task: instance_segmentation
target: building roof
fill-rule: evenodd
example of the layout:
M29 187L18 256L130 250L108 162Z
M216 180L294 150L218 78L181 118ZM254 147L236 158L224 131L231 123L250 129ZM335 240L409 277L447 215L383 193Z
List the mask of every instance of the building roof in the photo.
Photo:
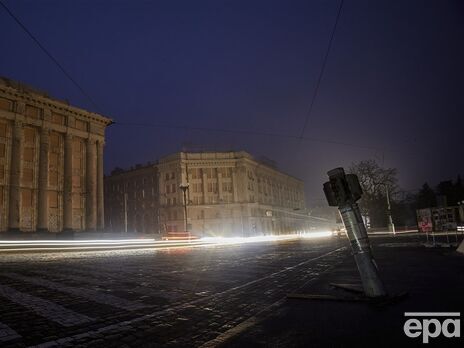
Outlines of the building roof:
M216 160L239 159L245 159L256 163L261 166L265 167L273 171L285 176L290 177L298 181L303 182L302 180L291 175L278 169L275 161L264 157L257 158L245 151L208 151L188 152L180 151L160 158L159 163L161 164L183 159L184 160Z
M29 96L35 100L39 100L45 102L47 101L56 104L70 112L79 114L79 115L91 118L97 121L102 122L108 125L112 124L113 120L107 117L97 113L88 111L84 109L70 105L69 101L65 100L61 100L50 96L44 91L35 88L21 82L10 79L9 78L0 76L0 87L5 87L15 91L16 93L20 93L22 95Z

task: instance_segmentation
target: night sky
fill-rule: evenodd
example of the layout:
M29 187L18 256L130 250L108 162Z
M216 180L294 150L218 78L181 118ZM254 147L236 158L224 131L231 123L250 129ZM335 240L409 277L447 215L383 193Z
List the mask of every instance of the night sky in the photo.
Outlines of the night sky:
M302 140L275 136L131 126L116 123L143 123L275 133L298 137L305 121L339 6L337 0L295 1L220 1L38 1L2 0L97 103L98 109L91 104L4 10L0 7L0 75L24 82L72 104L110 117L117 122L107 130L105 171L151 161L187 146L197 148L246 150L257 156L264 156L277 160L279 168L304 180L309 205L322 202L322 185L329 169L365 159L375 159L386 166L398 168L400 184L406 190L418 189L425 180L434 185L440 180L455 178L458 173L464 174L464 1L345 1L320 86L304 137L316 140Z

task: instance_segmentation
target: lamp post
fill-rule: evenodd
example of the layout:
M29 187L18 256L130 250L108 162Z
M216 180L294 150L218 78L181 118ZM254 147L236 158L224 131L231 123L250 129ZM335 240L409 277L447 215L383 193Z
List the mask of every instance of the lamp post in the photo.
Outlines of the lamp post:
M187 232L188 232L188 225L187 206L187 191L189 187L189 183L183 183L179 185L179 187L183 192L184 213L184 231ZM189 234L189 238L190 240L190 236Z
M389 231L393 233L393 235L397 235L396 234L395 226L392 219L391 208L391 206L388 187L385 183L381 183L385 188L387 204L387 209L388 223L388 227Z

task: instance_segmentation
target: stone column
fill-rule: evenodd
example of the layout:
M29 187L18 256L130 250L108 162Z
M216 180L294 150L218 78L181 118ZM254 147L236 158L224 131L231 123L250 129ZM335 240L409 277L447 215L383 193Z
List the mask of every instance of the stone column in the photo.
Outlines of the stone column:
M237 188L238 182L237 184L236 170L234 167L232 170L232 183L233 197L233 201L234 203L238 202L238 186Z
M222 174L218 172L217 176L218 192L217 191L218 196L218 200L220 203L224 203L223 200L224 198L222 188L222 182L223 184L222 178Z
M210 202L207 202L208 189L207 184L207 175L204 169L201 170L202 174L202 178L203 196L203 204L207 204Z
M64 224L64 230L72 230L72 167L72 135L68 133L65 135L64 158L64 198L63 196L64 204L63 218Z
M39 165L38 194L38 218L37 229L40 231L48 231L48 177L49 163L48 159L49 145L49 130L46 128L42 128L40 135Z
M11 152L9 192L9 220L8 222L9 230L14 231L19 231L20 225L20 184L21 162L22 133L22 123L17 121L13 125Z
M96 141L93 139L88 139L86 147L86 230L95 230L97 227L97 164Z
M104 229L104 177L103 154L104 142L105 141L101 140L97 142L97 229L101 230Z

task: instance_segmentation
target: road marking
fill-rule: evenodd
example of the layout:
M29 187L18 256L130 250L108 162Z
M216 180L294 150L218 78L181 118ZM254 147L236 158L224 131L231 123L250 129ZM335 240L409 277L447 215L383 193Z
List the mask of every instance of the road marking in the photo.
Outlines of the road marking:
M258 324L271 315L275 312L277 308L284 304L287 300L287 295L278 300L257 313L253 316L241 322L235 326L224 332L215 338L202 344L199 348L210 348L219 347L224 344L232 338L254 326ZM304 287L309 283L313 281L317 277L312 277L295 291ZM336 266L334 264L321 272L315 274L318 276L322 273L324 273L331 269L332 269Z
M256 283L273 277L279 274L289 271L337 252L346 249L346 247L340 247L324 254L299 263L255 280L246 283L210 296L201 298L179 305L144 315L140 317L115 324L113 324L83 333L67 337L63 339L68 343L84 338L89 338L95 335L101 335L107 332L115 330L119 330L121 331L129 329L136 323L151 319L167 313L188 308L193 305L198 303L211 301L211 300L231 292L245 288ZM50 341L34 346L40 348L59 346L61 344L57 341Z
M150 296L154 296L159 297L170 300L176 300L182 296L179 294L173 293L174 290L170 289L172 284L173 283L163 284L164 285L170 285L165 289L158 289L153 286L145 287L141 283L134 282L134 286L127 286L120 291L128 291L143 295ZM103 272L97 273L94 271L88 271L87 276L81 275L72 274L60 275L60 279L61 278L83 284L102 285L102 279L97 279L99 275L108 277L108 273ZM44 276L49 276L50 273L45 271L34 271L34 273ZM110 288L112 284L117 282L115 281L121 281L121 279L116 279L112 277L109 283ZM160 281L158 279L155 285L159 285ZM73 272L76 273L76 270L69 270ZM86 274L84 271L82 274ZM154 307L150 305L149 307Z
M21 335L20 335L15 331L8 326L0 322L0 342L5 342L20 338L21 338Z
M94 302L107 305L114 307L132 311L142 309L147 307L146 305L133 301L128 300L111 295L102 293L91 289L79 288L64 285L41 278L29 276L26 276L14 273L2 273L2 276L30 283L36 285L41 286L80 297L83 297Z
M18 291L5 285L0 285L0 296L4 297L22 306L30 309L39 315L66 327L87 323L93 321L94 319L84 315L75 312L53 302Z
M217 347L223 344L229 340L233 337L256 325L270 315L274 310L282 305L286 301L286 297L284 297L264 309L253 316L240 323L211 340L206 342L199 347L202 348L210 348Z

